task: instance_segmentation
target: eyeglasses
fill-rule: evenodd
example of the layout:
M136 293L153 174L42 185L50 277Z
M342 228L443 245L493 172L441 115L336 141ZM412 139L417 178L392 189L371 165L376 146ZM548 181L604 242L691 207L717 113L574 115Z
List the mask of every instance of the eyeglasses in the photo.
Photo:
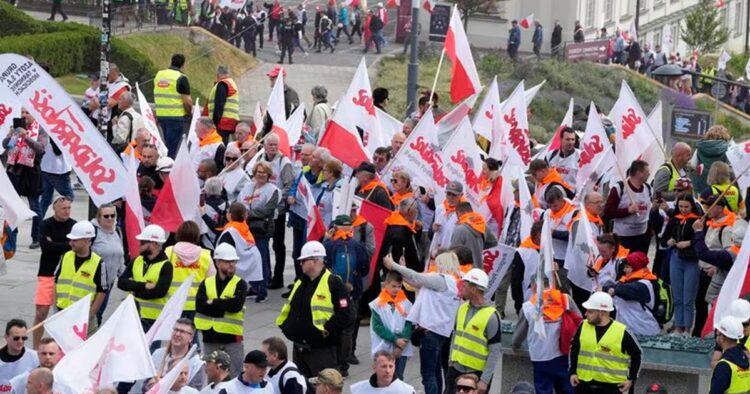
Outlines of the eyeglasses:
M466 392L468 393L473 391L477 390L477 387L471 386L462 385L458 385L457 388L457 392L461 393Z
M230 161L235 161L239 158L235 157L225 157L225 161L229 162Z
M28 336L16 336L12 337L13 341L17 341L21 340L24 341L28 340Z
M104 214L103 213L102 218L107 219L112 219L116 218L117 215L115 214Z
M174 327L173 332L186 335L192 335L195 334L191 331L189 331L177 328L175 328Z

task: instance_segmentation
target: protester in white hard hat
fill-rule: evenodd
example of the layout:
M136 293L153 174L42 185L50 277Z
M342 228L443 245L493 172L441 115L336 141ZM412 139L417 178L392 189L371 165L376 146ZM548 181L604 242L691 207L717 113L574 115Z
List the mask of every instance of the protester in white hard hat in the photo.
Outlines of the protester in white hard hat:
M336 346L340 341L340 333L350 324L351 314L350 301L347 290L342 280L325 268L326 250L320 242L310 241L303 246L297 263L301 264L303 276L295 282L287 302L283 307L276 321L286 338L293 342L293 360L306 378L315 377L322 369L338 367Z
M467 300L458 308L454 332L450 349L449 365L446 375L446 392L450 393L455 392L455 381L458 376L469 373L480 377L478 394L489 393L495 367L500 355L501 345L501 319L493 301L485 296L489 280L488 276L482 269L474 268L463 276L460 292L462 299Z
M642 357L642 352L636 339L623 324L610 318L610 314L614 309L613 299L609 294L602 292L594 292L582 306L586 309L584 320L576 332L571 343L569 362L570 384L575 388L576 393L612 393L627 392L631 389L640 369Z
M230 205L226 215L227 222L224 226L220 228L221 232L217 241L218 244L226 243L234 247L239 257L236 267L236 274L251 286L257 295L256 299L256 303L266 302L265 286L264 263L261 250L259 249L260 243L251 231L247 223L248 211L245 205L239 202L235 202Z
M70 232L67 236L71 249L63 255L55 275L55 287L56 305L58 309L62 310L72 305L81 298L91 295L92 303L89 312L88 335L93 334L98 326L94 316L103 302L108 288L108 282L106 276L105 262L95 253L91 251L92 240L97 235L94 227L89 221L81 221L74 224Z
M146 332L158 317L167 301L167 296L173 277L173 268L163 250L163 245L166 241L166 233L161 227L155 224L150 224L144 228L142 232L135 237L140 241L140 255L135 258L132 263L128 264L118 280L118 288L126 292L132 293L138 303L142 326Z
M743 321L733 316L729 315L722 318L719 323L715 328L716 342L720 347L722 351L722 355L719 361L714 368L711 379L709 394L730 393L737 393L750 392L750 364L744 346L740 346L740 340L744 337L743 326Z
M743 337L740 341L740 345L746 349L748 348L747 340L750 335L750 303L745 299L740 298L732 301L729 308L728 315L736 318L743 323ZM715 346L712 358L712 366L716 366L722 355L722 349L718 342Z
M217 270L216 275L205 279L199 286L196 296L196 311L195 324L197 329L201 331L203 343L203 354L210 354L216 351L224 351L230 356L231 376L238 376L242 371L242 361L244 356L243 337L243 330L245 303L248 285L240 276L235 275L236 267L240 258L233 245L226 243L220 243L216 248L213 255Z

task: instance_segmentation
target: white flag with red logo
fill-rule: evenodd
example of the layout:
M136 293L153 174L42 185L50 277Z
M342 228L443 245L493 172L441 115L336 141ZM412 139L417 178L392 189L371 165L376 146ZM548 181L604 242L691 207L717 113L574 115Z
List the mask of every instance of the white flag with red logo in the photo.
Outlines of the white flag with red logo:
M521 81L517 86L503 107L495 109L495 115L493 119L495 123L493 129L498 131L499 135L493 136L490 157L500 157L504 162L507 158L508 163L515 164L526 169L531 161L531 153L528 134L527 107L527 103L525 98L524 81Z
M147 342L151 344L155 341L169 340L171 338L173 327L182 314L183 309L189 295L189 291L194 281L194 274L190 274L190 276L181 284L177 290L169 299L156 320L149 329L146 335Z
M515 255L516 249L499 242L495 247L483 251L483 268L488 275L488 284L486 290L486 294L494 294L494 293L511 265Z
M196 98L191 118L191 122L188 131L187 138L189 154L194 171L197 171L200 161L200 145L196 130L196 126L202 110L199 104L199 99Z
M376 107L376 111L378 120L380 125L380 129L382 136L382 140L390 142L393 137L396 133L402 132L403 128L403 123L386 112Z
M56 366L53 371L55 380L63 383L80 393L111 387L116 382L134 381L155 376L155 370L140 320L133 296L129 295L119 306L106 322L99 328L97 332L76 349L66 354Z
M479 95L475 94L470 96L456 106L449 112L440 117L435 118L439 145L443 148L446 143L452 136L455 130L464 118L469 115Z
M475 133L492 142L494 107L500 107L500 102L499 91L497 81L497 76L495 76L477 112L474 117L472 125Z
M737 184L740 190L747 190L750 186L750 171L746 171L750 166L750 140L737 144L732 144L727 151L726 155L732 168L734 169L735 176L738 176Z
M449 181L443 172L443 164L436 136L432 110L428 109L419 121L391 162L389 172L383 178L390 178L390 174L396 171L404 171L410 174L412 185L424 187L430 194L438 190L443 190L447 185Z
M568 243L564 268L568 270L568 277L571 282L582 289L588 290L593 288L597 282L588 275L588 268L593 266L598 251L593 233L592 226L585 209L583 201L579 202L579 218L577 223L572 225Z
M199 218L199 199L201 191L196 173L193 169L185 141L183 140L177 154L174 165L158 197L151 216L151 223L160 225L166 232L175 232L182 222Z
M594 186L601 176L613 166L614 159L611 148L611 144L607 136L597 110L592 101L590 108L585 132L580 142L580 152L576 182L577 193L580 201L590 189ZM606 157L607 167L602 168L600 164L601 160Z
M632 91L624 79L622 81L621 88L619 97L612 109L610 115L616 130L616 138L615 142L616 152L616 162L623 175L630 166L633 161L639 158L654 141L653 132L650 127L645 114Z
M187 354L160 379L145 393L148 394L167 394L171 393L170 389L175 383L184 369L188 364L191 358L193 357L197 350L197 345L193 344Z
M44 329L57 343L64 353L69 353L81 346L86 341L87 337L90 308L92 295L88 294L68 307L56 313L44 321Z
M130 256L139 256L140 244L136 237L144 228L145 224L138 183L137 171L139 162L134 155L134 151L132 151L128 158L128 172L125 185L125 226L127 241L127 245Z
M545 150L541 151L551 152L554 150L559 149L561 144L560 141L560 137L563 127L572 127L573 118L574 102L573 96L569 101L569 106L567 111L561 123L556 132L548 144Z
M308 241L319 241L325 234L326 229L318 206L316 202L309 184L305 177L301 177L299 182L298 182L296 194L297 198L305 208L306 212L306 219L307 223L306 228Z
M443 149L440 154L443 164L443 170L447 179L461 182L464 186L464 195L471 203L475 210L479 210L483 204L482 199L484 192L480 186L480 180L482 168L482 152L480 148L476 143L469 118L465 117L463 121L460 123L452 137Z
M22 200L16 191L8 176L4 166L0 162L0 190L4 190L0 195L0 208L2 208L4 220L8 222L9 226L13 229L17 229L19 225L27 220L32 219L36 214L30 210L26 201Z
M706 327L711 321L714 327L718 326L721 319L730 313L730 307L733 301L743 296L747 293L748 277L748 263L750 259L750 231L747 231L743 239L740 250L733 265L727 275L723 285L721 287L720 292L710 312ZM703 336L705 336L708 330L704 326Z
M256 136L257 132L263 129L263 117L260 105L260 102L256 102L255 108L254 109L252 123L250 124L252 136Z
M21 115L21 106L15 99L15 97L9 96L3 98L0 104L0 134L6 130L8 130L12 127L14 118L19 118ZM0 143L0 155L6 150Z
M140 112L145 126L151 135L151 142L156 146L160 156L167 156L168 150L161 137L154 113L145 97L142 93L137 82L136 83L136 89L140 108ZM133 139L136 130L133 130Z
M452 71L450 88L451 96L451 100L454 104L472 95L477 94L481 91L481 84L471 51L471 49L460 17L457 6L454 6L444 45L445 53L452 63Z
M656 171L668 158L666 158L662 132L662 103L659 101L648 116L647 120L651 128L654 132L654 140L642 155L642 159L649 163L649 168L653 169L650 174L648 181L650 183L655 175Z
M519 23L520 26L525 29L529 29L533 24L534 19L534 15L533 13L520 20Z
M378 119L372 96L370 84L364 56L359 65L347 92L336 108L335 112L319 142L319 146L328 148L332 155L354 169L363 161L369 162L371 156L376 148L385 145L382 140ZM357 128L363 130L361 138Z
M287 121L285 109L284 84L283 70L279 74L275 82L267 103L267 114L273 122L272 131L278 135L279 139L279 151L288 158L292 159L292 153L291 146L297 142L291 138L287 129Z
M305 111L305 107L304 103L300 103L300 105L291 113L289 118L285 121L285 128L288 133L290 148L298 143L302 135L302 131L304 124Z

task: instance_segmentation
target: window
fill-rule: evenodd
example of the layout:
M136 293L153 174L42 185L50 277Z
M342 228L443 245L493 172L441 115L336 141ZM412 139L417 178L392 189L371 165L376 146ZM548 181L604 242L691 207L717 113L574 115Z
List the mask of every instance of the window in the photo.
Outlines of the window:
M587 27L594 27L594 23L595 9L596 1L594 0L587 0L586 3L585 16L584 21L584 25Z
M670 28L671 30L672 46L676 52L679 45L680 39L680 21L676 21Z
M663 48L662 41L662 32L658 30L654 32L653 41L654 47L654 49L656 45L662 46Z
M604 11L605 21L609 21L608 22L613 20L613 16L614 0L604 0Z
M734 22L734 26L733 28L735 36L739 36L743 33L742 24L742 2L737 2L736 4L735 2Z
M641 8L640 11L641 13L645 13L649 11L649 0L641 0L640 3Z

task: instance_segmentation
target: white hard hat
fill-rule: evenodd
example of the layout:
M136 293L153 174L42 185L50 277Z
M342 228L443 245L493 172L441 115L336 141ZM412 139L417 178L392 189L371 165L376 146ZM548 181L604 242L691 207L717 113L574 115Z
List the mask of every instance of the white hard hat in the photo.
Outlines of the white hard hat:
M740 321L744 322L750 319L750 302L744 299L740 298L735 300L731 303L729 311L729 315L734 317L740 319Z
M79 221L74 224L69 234L67 234L67 238L71 240L88 239L96 238L96 231L93 225L88 221Z
M227 243L220 243L214 251L214 260L235 261L239 260L239 257L236 252L235 248L231 245Z
M463 276L462 280L466 282L472 283L484 289L486 289L488 285L489 280L487 275L482 269L474 268L469 271Z
M743 328L742 321L735 317L731 316L724 316L721 320L716 328L718 331L728 338L736 340L740 339L744 336L744 332Z
M151 225L146 226L142 232L136 236L136 240L155 242L161 244L166 243L166 235L164 229L158 225L154 224L149 224Z
M324 247L320 242L316 241L309 241L302 247L300 257L299 255L298 260L302 260L315 257L326 257L326 251Z
M596 292L591 295L587 301L582 304L583 307L588 310L594 310L610 312L614 311L613 301L612 297L608 294L604 292Z

